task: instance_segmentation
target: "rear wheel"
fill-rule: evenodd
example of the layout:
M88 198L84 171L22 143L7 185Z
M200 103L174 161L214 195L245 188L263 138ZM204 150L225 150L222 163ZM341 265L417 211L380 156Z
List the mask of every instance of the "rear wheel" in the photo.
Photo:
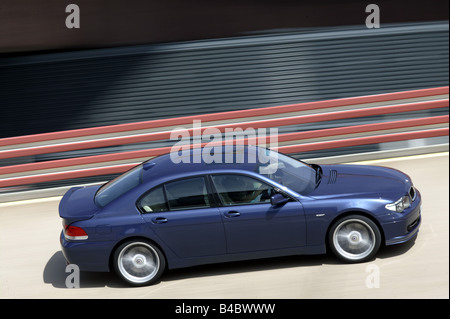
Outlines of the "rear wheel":
M164 271L165 267L165 260L164 256L158 247L147 241L143 240L136 240L134 241L129 241L122 244L117 248L114 254L114 267L117 274L127 283L134 286L141 286L153 284L158 280Z
M329 234L329 243L332 251L338 258L346 262L351 263L364 262L372 259L380 248L381 242L381 234L376 224L370 219L366 217L358 215L349 215L338 220L331 228Z

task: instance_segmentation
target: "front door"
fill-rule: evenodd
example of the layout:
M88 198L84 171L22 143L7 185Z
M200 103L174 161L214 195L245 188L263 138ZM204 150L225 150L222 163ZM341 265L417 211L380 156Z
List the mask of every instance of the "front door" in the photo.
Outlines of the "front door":
M222 205L220 209L225 229L228 253L237 253L270 250L306 246L306 224L302 205L297 201L293 199L283 205L272 206L269 198L277 192L273 186L250 176L238 174L219 174L211 176Z

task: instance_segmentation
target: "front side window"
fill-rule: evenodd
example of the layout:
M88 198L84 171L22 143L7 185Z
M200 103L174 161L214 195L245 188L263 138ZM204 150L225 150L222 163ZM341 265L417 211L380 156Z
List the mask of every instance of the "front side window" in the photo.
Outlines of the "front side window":
M221 174L212 176L212 179L220 199L224 206L243 205L247 204L270 203L271 196L273 196L276 192L273 187L254 178L242 175L234 174Z

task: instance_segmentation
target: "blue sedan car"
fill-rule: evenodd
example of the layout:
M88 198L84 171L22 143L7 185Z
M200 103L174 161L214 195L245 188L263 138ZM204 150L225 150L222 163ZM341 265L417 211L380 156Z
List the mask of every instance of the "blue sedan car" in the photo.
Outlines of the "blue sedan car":
M75 264L83 271L114 271L125 281L134 287L156 283L166 268L173 269L203 264L290 255L323 254L329 249L342 261L352 263L372 260L381 246L407 242L418 233L421 220L421 197L408 176L398 170L382 167L359 165L322 165L308 164L277 152L256 147L235 147L227 150L225 146L215 153L215 161L196 160L204 149L192 149L187 157L176 160L169 154L154 158L141 164L102 186L74 187L65 194L60 203L59 212L64 224L60 239L64 255L68 263Z

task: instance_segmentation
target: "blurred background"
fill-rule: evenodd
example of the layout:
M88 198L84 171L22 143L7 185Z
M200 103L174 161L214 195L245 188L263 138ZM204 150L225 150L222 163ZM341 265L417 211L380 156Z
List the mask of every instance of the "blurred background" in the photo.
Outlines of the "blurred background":
M182 1L178 0L156 1L152 0L104 1L78 0L66 3L59 0L1 0L0 8L0 153L20 148L52 145L51 140L22 144L9 143L15 137L206 114L268 107L442 87L448 87L448 0L420 1L378 0L381 27L377 29L366 28L366 6L372 2L353 0L340 1L246 0L209 1L203 0ZM170 146L174 141L161 140L29 155L0 157L0 180L48 173L22 165L148 149ZM309 151L291 154L302 159L314 159L391 150L439 146L438 150L448 150L448 136L433 137ZM279 127L279 133L303 132L396 120L405 120L448 115L448 106L416 111L291 125ZM0 192L5 193L104 181L116 176L118 172L11 185L0 183ZM68 14L65 7L71 3L77 4L80 9L80 28L67 29L65 22ZM434 99L448 98L448 93ZM61 167L51 173L68 169Z

